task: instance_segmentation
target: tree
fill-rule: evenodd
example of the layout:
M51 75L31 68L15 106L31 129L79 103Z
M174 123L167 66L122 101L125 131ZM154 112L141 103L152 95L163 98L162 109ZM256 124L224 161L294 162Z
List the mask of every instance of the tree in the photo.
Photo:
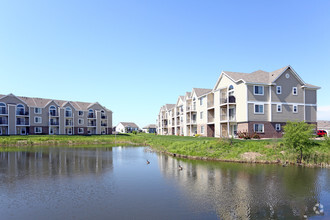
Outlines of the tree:
M311 139L313 136L315 126L304 122L294 122L288 121L286 125L284 127L284 138L285 144L295 150L295 151L300 153L300 162L301 164L303 158L303 154L307 153L312 145L312 141Z

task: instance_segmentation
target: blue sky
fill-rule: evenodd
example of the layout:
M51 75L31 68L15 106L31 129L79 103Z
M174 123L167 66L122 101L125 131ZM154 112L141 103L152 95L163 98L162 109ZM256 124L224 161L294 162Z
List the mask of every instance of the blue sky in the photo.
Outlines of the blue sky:
M318 119L330 119L330 89L328 85L330 81L330 1L324 0L312 1L292 0L278 1L120 1L108 1L62 0L53 1L39 0L27 1L1 0L0 5L0 64L1 84L0 94L14 93L14 95L94 102L97 101L114 111L114 126L120 121L134 121L140 126L155 122L160 106L166 103L176 103L177 97L194 88L213 88L222 70L242 72L251 72L257 70L273 71L287 65L291 65L305 82L323 87L318 93Z

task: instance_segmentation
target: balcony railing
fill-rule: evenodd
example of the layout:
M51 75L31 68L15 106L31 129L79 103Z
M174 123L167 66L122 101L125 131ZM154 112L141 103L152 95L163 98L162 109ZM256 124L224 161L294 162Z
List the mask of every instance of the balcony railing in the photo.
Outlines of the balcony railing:
M59 122L57 121L50 121L50 123L48 124L53 125L59 125Z
M221 98L221 104L234 103L236 103L236 99L235 96L230 96L227 98L228 97Z
M94 113L89 113L88 116L88 118L95 118L94 115Z
M196 124L196 120L191 120L191 124Z
M236 120L236 116L234 115L229 115L229 121L235 121Z
M107 123L101 123L101 126L107 126Z
M16 114L17 115L23 116L28 115L29 115L29 112L25 111L17 111Z
M65 126L73 126L73 122L70 121L68 122L69 121L65 122Z
M49 116L58 116L57 112L55 112L51 111L50 113L49 111Z
M8 125L8 120L0 120L0 125Z
M106 119L107 118L106 115L101 115L101 119Z
M214 118L213 117L209 117L211 118L208 118L208 123L213 123L214 122Z
M27 121L18 121L17 120L16 125L29 125L29 122Z
M96 123L92 123L90 122L89 121L88 126L96 126Z
M0 114L7 114L9 113L5 110L7 109L1 109L0 112Z
M187 119L186 122L188 125L190 123L190 119Z
M227 115L220 115L220 120L222 121L226 121L227 119Z
M66 112L65 115L65 117L73 117L72 113L70 112Z
M208 108L210 108L214 107L214 102L212 101L213 102L208 102L207 105Z

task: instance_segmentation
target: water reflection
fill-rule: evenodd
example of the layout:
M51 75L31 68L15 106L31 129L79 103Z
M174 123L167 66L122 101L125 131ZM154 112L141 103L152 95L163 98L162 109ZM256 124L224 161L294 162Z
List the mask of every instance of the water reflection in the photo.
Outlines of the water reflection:
M184 193L190 200L195 201L206 208L216 210L218 217L224 219L300 219L306 214L308 217L315 216L313 209L314 205L320 201L320 185L318 182L320 169L316 169L297 167L284 167L273 165L260 165L206 162L200 161L182 160L164 155L158 155L160 170L167 179L175 179ZM179 163L184 168L182 171L178 169Z
M100 174L106 170L113 170L112 159L112 148L40 148L29 151L15 152L0 152L0 168L1 182L10 181L22 178L30 178L56 176L66 176L86 174Z

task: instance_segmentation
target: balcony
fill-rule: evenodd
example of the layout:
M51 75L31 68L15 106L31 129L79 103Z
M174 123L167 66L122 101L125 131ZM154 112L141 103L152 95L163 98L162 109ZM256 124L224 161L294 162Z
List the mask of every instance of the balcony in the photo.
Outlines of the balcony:
M29 112L25 111L17 111L16 114L18 116L24 116L29 115Z
M228 115L220 115L220 120L223 121L227 121L228 118L230 122L231 121L235 121L236 119L236 115L229 115L229 117L226 116Z
M58 117L58 115L56 111L50 111L49 114L50 117Z
M0 125L8 125L8 120L6 120L2 119L1 121L0 119Z
M207 104L207 108L213 108L214 106L214 102L212 101L213 102L208 102Z
M197 121L193 119L192 121L191 119L191 124L196 124L197 122Z
M7 115L9 113L5 110L7 109L2 108L0 111L0 115Z
M18 120L16 123L16 125L29 125L29 121L22 121Z
M236 103L236 99L235 96L229 96L228 98L226 97L221 98L221 104L223 104L234 103L232 104Z
M71 121L66 121L65 124L65 126L73 126L73 122Z
M56 125L54 126L59 125L59 122L57 121L50 121L49 125Z
M65 115L65 117L73 117L72 113L70 112L66 112Z
M187 118L186 123L189 124L191 120L189 118L188 120Z
M209 117L211 118L208 118L208 123L213 123L214 122L214 118L213 117Z
M101 115L101 119L106 119L107 118L106 115Z
M96 126L96 123L90 122L89 122L87 126L94 127Z
M107 126L107 123L101 123L101 126Z

